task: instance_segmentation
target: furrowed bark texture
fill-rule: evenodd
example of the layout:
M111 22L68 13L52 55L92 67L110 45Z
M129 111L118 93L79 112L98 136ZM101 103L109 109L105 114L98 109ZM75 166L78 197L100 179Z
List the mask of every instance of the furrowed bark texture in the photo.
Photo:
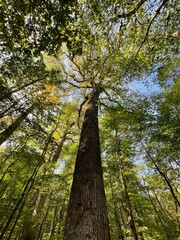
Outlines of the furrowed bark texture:
M110 240L108 220L105 195L101 162L100 151L99 133L98 124L98 117L97 119L98 111L97 102L101 89L99 86L95 86L89 98L88 102L88 106L86 111L82 128L79 146L77 155L72 187L66 220L65 227L64 236L63 240Z

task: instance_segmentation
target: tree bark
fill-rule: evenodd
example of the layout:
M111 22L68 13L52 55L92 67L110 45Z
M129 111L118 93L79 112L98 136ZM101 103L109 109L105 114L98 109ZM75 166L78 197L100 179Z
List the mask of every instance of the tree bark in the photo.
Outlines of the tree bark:
M99 134L98 123L98 108L97 103L101 90L101 86L95 86L91 94L88 99L88 105L86 110L83 124L81 134L79 146L76 161L72 187L66 219L64 235L63 240L109 240L110 238L107 210L106 205L106 201L104 189L103 177L101 161L100 150Z

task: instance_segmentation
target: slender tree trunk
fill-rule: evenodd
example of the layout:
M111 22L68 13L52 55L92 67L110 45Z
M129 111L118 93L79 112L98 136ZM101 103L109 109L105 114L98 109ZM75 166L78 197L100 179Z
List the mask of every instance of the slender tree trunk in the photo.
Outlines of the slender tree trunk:
M155 191L153 189L153 193L157 202L158 202L158 204L160 207L166 218L168 218L170 221L171 217L169 213L162 205ZM151 189L151 191L152 191L152 190Z
M10 164L4 172L1 178L0 179L0 184L2 182L5 176L9 171L9 169L18 161L18 157L15 161Z
M4 160L2 162L0 166L1 170L7 161L8 163L7 159L8 160L10 157L15 151L19 146L20 148L20 144L18 145L7 155L6 156Z
M122 174L121 172L122 177L122 181L125 194L125 203L126 201L125 206L126 204L125 209L127 215L128 221L131 231L132 235L132 239L134 240L138 240L138 237L136 227L135 225L133 213L130 199L129 194L127 188L126 180L124 175L123 170L121 170Z
M37 238L37 240L41 239L39 240L41 240L43 236L43 228L44 224L49 212L49 206L48 209L47 208L46 213L42 220L41 224L40 225L39 232Z
M9 182L12 180L10 178L3 189L1 189L0 194L0 199L3 197L5 193L8 186L9 186Z
M18 103L17 101L13 101L15 102L8 107L6 105L7 108L2 112L0 112L0 118L1 118L7 115L5 114L11 109L13 109L14 112L16 110L15 107ZM20 100L19 98L19 101L23 98L23 96Z
M142 221L141 218L141 217L137 208L135 206L135 210L137 215L138 220L137 221L140 229L141 228L144 226ZM140 237L141 240L145 240L143 235L143 231L141 231L143 230L139 231ZM143 215L142 214L142 216L143 216Z
M12 98L12 94L20 91L29 86L33 85L35 83L39 82L43 80L46 80L44 79L48 76L46 73L46 75L38 79L34 80L30 81L32 82L26 83L18 88L19 89L10 89L4 88L4 92L3 93L0 97L0 101L4 100L5 99L10 99Z
M58 213L58 214L57 218L58 216L56 227L57 225L57 229L56 232L58 236L58 238L59 236L61 240L61 237L60 236L63 231L63 227L64 223L65 213L63 207L63 205ZM51 240L53 236L53 234L50 239L48 240Z
M118 214L118 210L117 203L115 201L115 196L112 184L112 179L109 173L110 186L111 188L111 192L114 208L114 213L115 221L117 229L118 239L116 240L124 240L124 235L121 222L120 221Z
M179 208L180 206L180 201L179 201L177 196L176 195L174 190L166 173L162 171L161 170L157 164L156 163L156 162L147 149L145 147L145 150L149 158L153 163L160 175L164 180L166 184L167 184L172 195L176 204L178 204Z
M76 161L74 174L66 220L65 227L64 236L63 240L109 240L110 238L107 210L106 205L106 201L104 189L103 176L101 163L100 148L99 136L98 121L97 114L98 116L98 108L97 103L101 90L101 86L95 86L89 98L87 107L82 128L79 146Z
M53 154L52 162L55 163L56 163L59 157L64 143L66 139L67 133L66 131L65 131L58 144L58 146L56 150L54 156Z
M38 190L34 196L34 201L32 201L33 205L32 203L33 207L35 204L35 208L33 210L32 209L28 215L29 219L25 221L22 229L21 240L33 240L35 239L37 234L36 229L36 224L34 224L33 217L33 216L37 214L37 210L39 212L44 206L46 200L47 194L42 195L44 194L39 193L39 188ZM48 148L49 142L50 144L50 139L52 135L50 135L47 142L46 143L42 153L42 156L45 157Z
M34 211L36 213L33 215L40 215L41 213L43 208L44 208L48 194L49 193L41 193L39 194L39 198L37 204L37 205ZM65 141L66 139L67 133L66 130L60 140L54 155L53 154L52 161L54 163L56 163L61 153L62 148ZM47 147L46 146L45 151L47 151ZM46 173L45 174L46 176Z
M149 199L151 203L156 214L158 219L161 224L161 225L164 230L168 240L169 238L170 240L170 237L165 225L164 224L160 215L152 199L148 188L147 187L147 191Z
M118 211L120 215L120 217L122 224L122 229L126 229L126 215L124 213L125 211L122 200L119 201L121 201L119 207L118 206ZM128 238L127 237L127 231L125 230L123 230L124 235L124 239Z
M33 218L33 213L34 209L32 208L30 208L28 214L27 216L26 214L26 219L23 223L23 227L21 231L20 230L20 235L19 239L22 240L33 240L35 239L35 235L36 231L35 226L32 224L34 223ZM39 195L39 189L37 189L35 193L31 199L30 201L33 207L36 203Z
M134 220L134 218L131 203L131 202L128 191L127 182L126 178L124 174L124 165L123 161L120 156L120 149L119 142L117 134L117 130L116 132L116 147L117 155L120 165L120 172L122 181L122 185L124 190L125 202L125 211L127 215L129 225L132 235L132 239L134 240L138 240L138 236Z
M11 240L11 237L13 233L18 221L24 206L27 198L28 196L28 195L27 193L25 197L26 198L24 198L19 211L17 215L14 223L11 229L10 233L8 237L8 240ZM32 188L34 182L32 181L30 186L28 190L28 194L29 193Z
M51 240L53 238L53 234L54 234L57 223L58 214L59 208L59 200L56 201L56 206L55 207L53 219L51 225L50 233L50 237L49 240Z
M33 105L30 107L17 118L11 125L0 134L0 145L6 141L13 133L19 126L29 114L34 108L34 105Z
M48 197L48 193L39 193L38 196L35 206L34 210L33 211L30 215L31 215L32 219L37 215L39 217L41 217L42 213L42 209L43 210L46 203L47 197ZM34 231L32 235L32 231L33 231L32 225L34 225L33 221L31 220L28 225L27 227L26 224L24 229L23 230L22 240L30 240L34 238L37 234L35 230ZM56 150L52 158L52 162L55 163L56 163L61 153L62 148L65 140L68 133L66 130L60 140ZM43 154L41 155L45 156L46 153L51 139L53 134L57 128L57 125L56 127L52 132L49 137L45 147L44 146ZM46 175L46 172L43 174ZM37 237L40 238L40 235Z
M43 208L44 208L46 200L48 196L48 193L39 193L38 200L37 198L36 206L33 212L33 216L38 215L40 216Z
M31 176L27 182L20 197L11 213L7 222L0 236L0 240L3 239L4 235L6 232L11 222L12 221L15 214L18 209L20 204L23 204L24 197L26 200L27 195L32 187L33 181L34 183L35 176L36 176L38 171L40 167L40 165L38 165L34 170Z

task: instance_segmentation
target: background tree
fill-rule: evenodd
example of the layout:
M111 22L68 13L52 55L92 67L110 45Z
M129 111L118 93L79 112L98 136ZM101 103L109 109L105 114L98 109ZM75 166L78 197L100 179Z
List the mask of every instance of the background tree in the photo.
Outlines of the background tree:
M33 110L11 131L6 140L1 146L1 238L5 239L21 239L27 226L32 226L33 239L62 239L74 164L81 127L88 97L97 86L101 86L101 94L97 102L99 108L101 152L105 181L105 185L109 214L111 235L112 239L129 239L134 235L134 239L178 239L179 231L179 191L178 187L179 167L178 156L179 116L178 71L179 61L177 56L179 35L178 24L178 1L132 1L131 3L124 1L106 1L100 2L95 0L80 3L56 1L30 2L2 2L1 7L2 12L1 17L2 36L1 43L1 87L2 91L1 134L7 131L22 115L30 106L34 106ZM62 148L60 139L67 130L68 134ZM86 179L82 172L78 179ZM46 196L44 203L41 196ZM73 203L76 200L71 197Z

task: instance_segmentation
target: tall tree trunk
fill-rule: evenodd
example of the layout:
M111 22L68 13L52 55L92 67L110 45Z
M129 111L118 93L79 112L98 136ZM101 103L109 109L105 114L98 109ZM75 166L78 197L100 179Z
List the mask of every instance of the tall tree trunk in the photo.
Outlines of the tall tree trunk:
M79 146L76 161L72 187L71 192L67 214L65 226L64 236L63 240L109 240L110 238L107 210L106 205L106 201L104 189L103 176L101 163L100 148L99 136L98 121L98 108L97 103L101 90L101 86L95 86L90 96L89 95L88 105L86 110L82 128Z
M30 107L25 111L23 112L22 113L9 127L2 132L0 134L0 145L6 141L13 133L25 119L34 108L34 105L33 105Z

